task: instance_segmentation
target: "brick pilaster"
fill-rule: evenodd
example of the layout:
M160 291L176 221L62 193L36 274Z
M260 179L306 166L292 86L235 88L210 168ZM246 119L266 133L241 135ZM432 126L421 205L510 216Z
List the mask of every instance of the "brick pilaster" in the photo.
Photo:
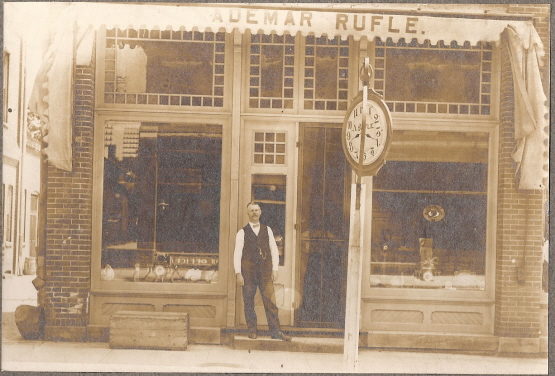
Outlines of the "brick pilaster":
M515 145L514 134L514 91L512 74L506 42L503 36L501 43L501 66L500 125L498 205L496 268L496 285L495 334L501 337L539 338L540 323L539 310L540 306L544 209L542 191L518 191L515 176L516 166L511 155ZM515 13L531 12L526 8L514 8ZM549 57L549 37L543 42ZM543 23L544 19L539 18L534 20ZM544 82L544 87L548 90L549 85ZM549 77L544 70L544 79Z
M39 304L45 308L46 322L45 335L47 339L62 340L84 340L86 336L86 327L88 320L88 314L86 309L88 293L90 289L91 243L92 233L92 171L94 108L94 64L87 66L77 66L74 73L73 142L73 170L69 172L63 171L49 165L47 181L48 186L47 203L45 271L46 285L39 295Z

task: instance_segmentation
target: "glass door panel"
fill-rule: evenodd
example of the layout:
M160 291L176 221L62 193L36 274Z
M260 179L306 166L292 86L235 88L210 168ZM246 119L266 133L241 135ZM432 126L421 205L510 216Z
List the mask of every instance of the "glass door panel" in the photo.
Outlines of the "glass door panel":
M258 174L252 174L252 201L259 203L264 212L263 217L263 223L267 225L271 228L275 238L279 253L279 266L284 266L284 262L285 256L284 251L286 219L286 175Z

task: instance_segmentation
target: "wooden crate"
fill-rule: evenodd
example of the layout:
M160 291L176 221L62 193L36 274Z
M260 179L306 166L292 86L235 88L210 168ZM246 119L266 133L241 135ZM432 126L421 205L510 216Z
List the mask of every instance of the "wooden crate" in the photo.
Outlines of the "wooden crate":
M159 312L142 312L120 311L111 316L110 325L110 336L109 343L111 348L146 349L187 350L189 331L189 318L187 313Z

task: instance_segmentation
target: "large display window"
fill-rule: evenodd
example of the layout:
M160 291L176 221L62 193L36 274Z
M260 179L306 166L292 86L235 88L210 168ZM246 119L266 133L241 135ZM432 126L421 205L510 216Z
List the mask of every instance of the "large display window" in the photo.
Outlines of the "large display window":
M488 133L474 133L434 132L434 141L424 132L396 131L390 159L374 178L372 204L371 274L370 283L372 287L385 288L441 289L484 291L486 284L486 275L488 216Z
M221 125L201 124L181 124L133 122L106 122L104 144L101 280L127 282L161 282L218 283L219 271L220 205L222 173L222 129Z

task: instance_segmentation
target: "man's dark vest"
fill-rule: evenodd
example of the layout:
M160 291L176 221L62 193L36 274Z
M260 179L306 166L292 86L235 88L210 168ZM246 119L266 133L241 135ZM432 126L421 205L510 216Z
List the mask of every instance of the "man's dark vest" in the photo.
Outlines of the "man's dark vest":
M254 232L249 223L243 228L244 232L244 245L242 255L242 260L253 262L259 262L262 258L261 251L265 258L271 260L271 254L269 244L269 237L267 227L266 225L260 224L260 229L258 237Z

